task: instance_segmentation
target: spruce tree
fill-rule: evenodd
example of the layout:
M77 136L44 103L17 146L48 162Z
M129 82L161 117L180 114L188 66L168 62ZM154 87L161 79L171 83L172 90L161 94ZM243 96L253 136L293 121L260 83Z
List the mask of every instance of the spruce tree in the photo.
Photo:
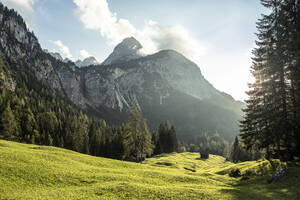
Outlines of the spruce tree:
M18 134L17 130L18 130L17 126L17 122L14 115L12 111L9 103L8 103L5 108L1 115L1 121L0 138L2 139L13 140L17 140L18 138Z
M261 0L262 4L271 10L271 13L262 17L257 24L258 34L257 48L253 52L254 57L253 60L252 73L255 79L254 83L250 85L249 98L246 102L245 116L241 123L241 138L248 150L253 147L264 150L268 158L273 157L290 159L297 154L297 148L299 148L299 93L300 89L299 84L300 77L299 68L299 47L299 2L296 0Z
M124 139L125 150L127 157L130 157L137 162L141 161L144 158L148 155L149 156L152 154L153 150L153 146L151 142L151 138L146 121L142 119L142 114L138 105L136 101L134 101L130 110L130 112L126 128Z
M28 108L24 108L20 119L20 123L22 132L22 136L21 134L22 139L28 143L34 143L33 141L36 139L32 139L35 137L35 132L37 128L37 124L33 113L32 113L31 109L27 107Z
M230 154L230 160L235 163L239 162L240 161L240 157L241 151L238 137L236 137L233 145L232 150Z

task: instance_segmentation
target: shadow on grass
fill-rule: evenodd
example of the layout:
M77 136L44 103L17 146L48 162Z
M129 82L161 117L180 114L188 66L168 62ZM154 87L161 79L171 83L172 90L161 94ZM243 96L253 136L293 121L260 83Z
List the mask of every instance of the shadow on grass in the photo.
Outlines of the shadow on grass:
M198 158L195 159L197 160L206 161L207 159L202 158L198 157Z
M195 171L197 170L189 168L185 167L183 167L185 170L193 172L197 172Z
M157 162L154 164L158 165L171 166L175 165L173 164L175 163L167 162Z
M226 193L232 196L233 199L238 200L277 200L300 200L300 180L299 169L295 172L291 173L288 177L281 181L271 183L267 183L269 176L259 177L252 177L246 181L242 181L240 180L236 183L232 185L232 189L222 189L222 192Z
M0 147L9 147L9 145L3 144L0 143Z
M165 154L160 154L158 155L153 156L150 158L156 158L167 157L169 155Z
M38 147L29 147L29 149L38 150L44 150L46 149L41 146L36 146Z

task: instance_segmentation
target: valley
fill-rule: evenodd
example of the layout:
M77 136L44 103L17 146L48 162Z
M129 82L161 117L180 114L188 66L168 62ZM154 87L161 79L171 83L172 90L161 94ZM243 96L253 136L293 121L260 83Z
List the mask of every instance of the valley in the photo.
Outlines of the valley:
M201 160L198 153L181 153L165 154L147 159L142 163L135 163L90 156L59 148L24 144L0 140L0 199L79 199L170 199L237 200L241 199L246 200L279 200L283 199L296 200L300 197L299 168L289 168L289 176L280 182L272 183L266 183L270 175L270 167L268 161L253 161L236 164L226 161L224 157L211 155L209 159ZM260 170L261 166L266 170L266 174L243 181L239 178L230 178L227 173L232 169L239 168L243 174L247 169L254 172Z
M37 0L0 0L0 200L120 199L205 200L300 200L300 0L273 0L247 1L178 1L174 0L154 1L86 0L45 1ZM115 9L125 17L118 16Z

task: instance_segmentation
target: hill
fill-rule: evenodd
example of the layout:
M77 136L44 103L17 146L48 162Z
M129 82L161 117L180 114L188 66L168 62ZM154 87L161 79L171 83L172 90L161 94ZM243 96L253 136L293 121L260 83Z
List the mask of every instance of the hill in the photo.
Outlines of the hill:
M258 200L277 199L297 199L300 195L299 189L300 185L299 179L300 169L291 168L287 178L279 182L268 184L266 180L268 176L254 177L246 181L229 177L226 173L232 168L239 168L243 171L248 170L259 170L261 166L265 165L264 169L268 169L268 161L247 162L238 164L234 164L225 161L225 158L218 156L212 156L207 160L201 160L197 153L187 153L163 155L148 159L141 164L89 156L60 148L41 146L22 144L0 140L0 199L252 199Z

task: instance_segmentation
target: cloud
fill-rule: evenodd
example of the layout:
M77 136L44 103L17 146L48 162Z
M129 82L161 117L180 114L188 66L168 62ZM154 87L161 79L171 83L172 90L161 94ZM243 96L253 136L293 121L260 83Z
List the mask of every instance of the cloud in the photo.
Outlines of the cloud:
M25 21L29 27L33 27L34 23L34 12L33 7L37 0L1 0L2 3L9 8L14 9L20 14L21 14Z
M80 54L84 59L89 57L92 55L90 54L85 50L83 49L84 50L80 50Z
M68 58L72 60L73 60L73 57L71 53L70 52L69 48L65 45L59 40L55 40L57 41L49 41L53 44L57 47L58 47L58 50L60 54L62 54L63 57Z
M77 5L76 14L87 29L99 31L102 36L106 38L111 45L115 45L122 41L124 38L133 36L142 43L144 53L149 54L164 49L173 49L182 53L186 56L195 61L205 54L206 50L204 46L200 42L193 38L186 28L181 25L178 25L166 27L160 26L157 22L150 20L146 22L143 28L139 30L132 25L129 20L117 17L117 14L111 12L108 6L107 0L72 0Z

